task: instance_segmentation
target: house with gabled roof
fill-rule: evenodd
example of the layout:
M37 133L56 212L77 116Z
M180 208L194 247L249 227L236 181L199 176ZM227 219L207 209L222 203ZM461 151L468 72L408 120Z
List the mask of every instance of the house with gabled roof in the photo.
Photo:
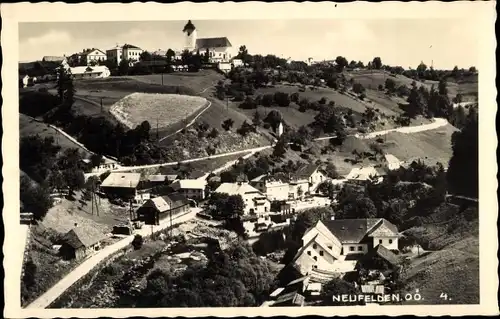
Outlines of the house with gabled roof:
M315 271L331 271L336 268L333 264L338 260L345 260L347 255L363 255L376 250L384 251L397 250L399 234L396 226L383 218L370 218L368 219L350 219L319 221L313 226L306 230L302 238L302 246L293 259L294 266L304 275L310 274ZM384 248L379 248L379 246L384 246Z
M204 200L206 196L205 190L207 184L206 180L200 179L180 179L172 183L171 186L175 191L180 193L190 199L199 200Z
M222 183L215 191L215 193L225 193L231 195L241 195L245 205L244 214L257 215L261 215L266 214L270 212L270 202L263 193L249 184L245 182L238 182L236 183Z
M156 224L159 224L160 219L164 218L170 215L175 216L189 211L190 207L190 203L188 199L183 195L179 193L171 193L171 194L150 199L143 204L137 211L137 216L139 220L144 221L152 221Z
M290 185L287 178L285 176L264 174L259 176L255 178L250 181L250 185L254 187L263 193L271 201L287 200L291 197L290 194Z
M390 250L383 245L379 244L375 248L371 250L360 259L358 263L357 268L361 268L373 270L387 271L388 270L395 270L399 268L400 262L400 258Z
M323 181L328 180L326 173L322 170L320 166L315 164L306 164L299 167L297 171L292 175L290 179L290 183L292 186L292 192L297 194L299 187L302 189L303 193L312 193Z
M228 62L232 59L231 51L232 45L227 37L219 37L197 38L197 32L198 30L191 20L189 20L184 27L182 31L185 35L185 49L191 52L200 52L200 55L204 55L209 54L209 63Z
M76 225L76 226L65 234L62 239L62 244L59 250L59 252L64 259L75 259L79 260L85 257L91 253L100 249L100 242L107 237L102 233L93 228L89 227L84 229Z

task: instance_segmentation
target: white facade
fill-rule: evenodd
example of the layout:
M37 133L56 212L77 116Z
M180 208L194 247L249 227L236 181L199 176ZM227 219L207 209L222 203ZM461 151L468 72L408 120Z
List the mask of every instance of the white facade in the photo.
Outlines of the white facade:
M123 59L127 59L131 61L139 61L140 55L145 51L139 48L135 48L124 46L122 55Z
M315 239L306 244L304 251L306 254L314 260L313 268L318 269L326 270L330 268L332 263L337 259L334 254L333 249L324 245L321 240Z
M278 200L285 200L289 199L290 185L287 183L278 181L254 180L251 183L256 189L265 194L267 198L271 201Z
M200 55L206 55L206 53L207 49L208 49L209 58L209 62L212 63L224 62L228 62L232 59L231 48L229 47L217 47L217 48L198 48L196 49L200 51Z
M105 52L108 60L112 60L117 62L116 63L118 66L123 58L122 55L123 48L121 46L117 46Z
M343 243L342 246L342 255L359 254L364 254L368 252L368 245L366 244L352 243Z
M242 198L245 205L244 212L245 215L250 214L255 214L259 216L266 214L270 212L270 202L263 193L258 190L247 183L223 183L214 191L217 193L226 193L230 195L241 195Z
M277 134L279 138L282 134L283 134L284 130L282 122L280 122L277 129Z
M195 50L196 46L197 32L196 28L195 30L191 30L190 32L185 32L185 44L184 49L187 50L191 51Z
M107 55L103 52L97 49L94 50L86 54L86 61L87 65L91 64L93 62L101 62L106 61L107 57Z
M382 237L373 237L373 247L375 247L378 245L382 245L388 249L391 250L398 250L398 237L396 236L384 236Z

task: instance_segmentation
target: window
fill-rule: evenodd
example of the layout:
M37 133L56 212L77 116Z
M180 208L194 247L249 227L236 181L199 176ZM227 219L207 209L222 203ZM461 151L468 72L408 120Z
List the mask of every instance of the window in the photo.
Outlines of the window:
M313 244L313 248L316 249L317 248L317 244Z
M320 256L323 256L324 254L325 253L321 250L319 253Z
M355 247L354 246L350 246L349 249L350 251L354 251L355 249Z
M311 256L311 252L309 251L307 251L307 253L310 257Z
M379 241L379 244L383 244L381 243L383 242L381 238Z
M362 246L358 246L358 251L363 251L363 247Z
M313 269L317 269L317 265L313 265Z
M389 239L389 244L392 244L393 242L393 240L391 239Z
M314 256L313 258L316 262L317 260L317 256Z

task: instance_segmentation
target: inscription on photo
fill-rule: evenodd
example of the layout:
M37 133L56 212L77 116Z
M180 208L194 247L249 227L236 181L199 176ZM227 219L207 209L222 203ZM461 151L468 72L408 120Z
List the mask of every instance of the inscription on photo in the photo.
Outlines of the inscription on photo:
M478 50L466 31L457 42L454 33L468 26L461 20L339 20L332 19L286 20L187 20L177 21L19 23L20 187L21 216L19 258L22 262L21 287L22 306L29 309L66 308L247 307L479 304L478 141L478 70L466 50Z

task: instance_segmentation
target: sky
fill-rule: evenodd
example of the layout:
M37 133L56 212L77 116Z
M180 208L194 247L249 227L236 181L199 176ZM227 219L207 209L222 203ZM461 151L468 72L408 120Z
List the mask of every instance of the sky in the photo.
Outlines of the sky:
M335 19L275 20L193 20L198 33L198 38L227 36L232 45L232 51L236 54L240 45L246 45L249 54L274 54L281 57L296 60L307 60L310 56L314 60L334 59L340 55L350 60L363 61L365 64L376 56L380 56L384 64L415 68L421 61L436 68L452 69L456 64L459 68L466 68L477 65L478 48L477 41L478 27L461 19L387 19L369 20ZM130 43L149 51L173 49L182 51L185 40L182 30L186 20L169 21L94 22L32 22L19 24L19 62L39 60L45 55L69 55L91 47L98 48L104 51L118 44Z

